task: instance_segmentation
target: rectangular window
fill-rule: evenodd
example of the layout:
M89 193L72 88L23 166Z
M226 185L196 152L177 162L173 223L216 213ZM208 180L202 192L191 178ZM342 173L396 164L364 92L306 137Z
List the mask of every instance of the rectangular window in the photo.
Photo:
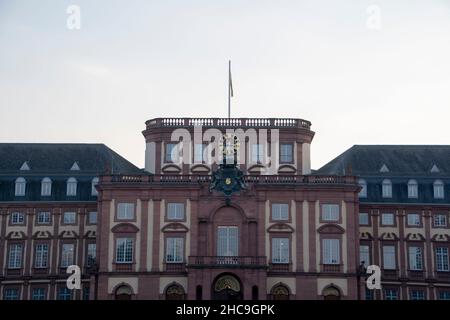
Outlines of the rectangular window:
M19 290L15 288L8 288L4 290L4 293L3 300L19 300Z
M75 224L76 222L76 212L64 212L63 217L63 223L66 224Z
M206 147L208 147L204 144L195 144L194 147L194 163L204 163L207 161L206 152Z
M392 213L382 213L381 220L382 225L387 226L393 226L394 224L394 214Z
M287 204L273 203L272 206L272 220L284 220L284 221L289 219L289 205Z
M83 288L83 300L90 300L90 288L86 286L84 287Z
M9 246L8 267L10 269L20 269L22 266L22 261L23 245L21 244L12 244Z
M365 300L374 300L374 292L372 291L375 291L367 288L365 290Z
M32 294L31 299L34 300L46 300L46 292L45 288L35 288L32 290Z
M96 257L96 243L89 243L87 247L87 253L86 262L88 267L90 267L94 264Z
M117 210L118 210L117 215L117 219L120 220L133 220L134 218L134 203L118 203Z
M217 248L217 256L238 256L238 227L232 226L218 226L218 232L217 237L218 235Z
M74 264L74 244L69 244L65 243L67 244L62 244L61 255L61 267L67 267Z
M91 224L97 224L97 212L93 211L94 212L89 212L88 217L88 223Z
M60 287L58 291L58 300L71 300L71 290L69 288L65 287Z
M338 221L339 219L339 205L337 204L326 204L322 205L322 220L325 221Z
M448 248L446 247L437 247L436 250L436 263L437 271L446 272L450 271L449 270L449 263Z
M37 224L50 224L51 218L50 212L39 212L37 218Z
M35 249L35 268L47 268L48 266L48 256L49 248L48 244L36 244Z
M425 291L423 290L411 290L411 300L425 300Z
M383 259L384 269L396 270L396 253L395 246L389 246L383 246Z
M440 291L438 297L439 300L450 300L450 291Z
M172 238L167 238L166 247L166 262L169 263L180 263L184 261L184 239L179 237L175 238L176 237L170 237Z
M409 251L408 249L409 255L409 260L410 270L422 270L423 267L422 262L422 251L421 247L409 247Z
M435 214L434 217L433 221L434 223L434 227L447 227L447 215L443 214Z
M369 214L367 213L359 213L359 225L360 225L364 226L369 225Z
M251 151L252 159L252 163L263 163L264 161L264 144L253 144L252 147L252 153Z
M364 260L364 264L367 266L370 265L370 260L371 262L370 255L370 247L367 245L360 245L360 262L363 262Z
M435 182L433 189L434 189L434 198L437 199L444 199L444 185L439 183L440 184L436 184Z
M116 263L132 263L133 261L133 239L131 238L118 238L116 241Z
M398 300L398 290L392 289L386 289L384 290L385 296L385 300Z
M174 220L183 220L184 218L184 203L168 203L167 210L167 219Z
M178 144L172 143L168 143L166 144L165 155L165 161L168 162L173 163L177 163L179 160L179 151Z
M324 239L322 240L323 250L323 264L339 264L340 262L340 243L338 239Z
M390 183L383 183L382 186L382 197L385 198L391 198L392 196L392 184Z
M280 144L280 163L293 163L293 145L289 143L290 144Z
M420 226L421 224L420 214L415 213L411 213L407 215L407 222L408 226Z
M272 238L272 263L276 263L285 264L289 263L290 260L289 255L289 238Z
M408 198L418 198L418 185L414 183L412 184L408 184Z
M25 217L24 213L20 212L13 212L11 215L11 224L24 224L25 218Z

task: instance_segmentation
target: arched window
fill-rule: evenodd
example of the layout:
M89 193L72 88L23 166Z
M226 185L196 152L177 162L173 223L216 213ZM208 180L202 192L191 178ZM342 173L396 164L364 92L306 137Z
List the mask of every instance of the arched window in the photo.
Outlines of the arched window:
M271 291L272 299L275 300L289 300L289 291L288 287L283 284L278 284L273 287Z
M77 180L73 177L72 177L67 180L67 188L66 195L69 196L76 196L77 192Z
M408 181L408 198L418 198L418 185L416 180L412 179Z
M442 181L440 180L436 180L433 185L434 194L434 198L437 199L443 199L444 197L444 185Z
M99 182L99 178L98 177L94 177L92 180L91 185L91 195L93 196L97 196L98 194L98 190L97 192L96 186Z
M183 300L185 297L185 293L183 288L181 285L174 283L167 288L166 291L165 296L166 294L166 300Z
M132 289L127 285L122 285L118 287L115 292L115 299L118 300L131 300L132 293Z
M359 193L359 197L362 198L366 198L367 196L367 184L365 180L363 179L359 179L358 184L359 182L360 187L362 188Z
M18 177L15 181L15 196L24 196L26 191L26 180L22 177Z
M384 179L382 183L382 197L385 198L391 198L392 196L392 185L391 180L387 179Z
M325 300L340 300L340 291L334 286L328 286L328 287L324 289L322 294Z
M50 178L46 177L42 179L41 184L41 196L50 196L51 194L52 182Z

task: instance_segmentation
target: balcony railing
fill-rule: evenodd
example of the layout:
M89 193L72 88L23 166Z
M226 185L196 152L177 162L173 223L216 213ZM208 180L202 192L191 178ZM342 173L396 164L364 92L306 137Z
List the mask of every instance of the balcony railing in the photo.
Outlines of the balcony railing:
M188 260L188 267L201 268L209 267L214 268L246 268L244 267L253 268L267 268L267 262L265 256L190 256Z
M356 177L352 176L322 175L244 175L244 182L255 184L298 184L319 185L352 184L356 184ZM175 174L153 175L146 175L122 175L102 176L101 183L106 183L111 182L116 183L139 184L195 184L210 183L212 176L210 175L193 175Z
M205 127L240 128L301 128L310 129L311 123L307 120L291 118L156 118L147 121L146 123L147 129L170 127L170 128L199 126Z
M167 272L185 272L186 270L186 264L184 263L165 263L164 266L165 266L164 270Z
M342 265L340 264L322 264L322 272L333 273L341 273L342 271Z
M269 271L274 272L287 272L291 271L291 264L287 263L271 263L269 266Z
M398 270L388 269L383 269L382 271L382 275L383 279L397 279L398 277Z

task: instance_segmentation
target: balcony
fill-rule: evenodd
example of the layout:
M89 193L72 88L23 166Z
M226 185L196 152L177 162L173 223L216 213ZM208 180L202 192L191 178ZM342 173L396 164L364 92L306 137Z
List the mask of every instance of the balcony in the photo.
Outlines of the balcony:
M325 185L348 184L356 184L356 177L352 176L318 175L245 175L243 180L247 183L265 185ZM101 176L101 184L110 183L120 183L144 185L153 184L190 184L194 185L205 184L209 184L212 177L211 175L201 175L166 174L162 175L123 175Z
M185 127L183 128L198 126L220 128L272 128L303 128L309 130L311 125L309 121L301 119L287 118L157 118L146 121L146 130L156 128L178 128Z
M188 260L188 267L191 268L245 268L254 269L261 268L265 269L268 267L265 256L190 256Z

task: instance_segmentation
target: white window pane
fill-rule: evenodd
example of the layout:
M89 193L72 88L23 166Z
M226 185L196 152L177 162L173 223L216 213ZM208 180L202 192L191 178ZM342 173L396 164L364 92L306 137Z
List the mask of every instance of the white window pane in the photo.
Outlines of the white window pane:
M369 217L368 213L359 213L359 224L362 225L369 225Z
M396 265L395 248L394 246L383 246L383 255L384 269L396 269Z
M419 247L409 247L408 254L409 252L409 265L411 270L422 270L422 255L421 248Z
M272 203L272 220L288 220L289 218L289 205L287 204L278 204L274 203L273 205Z
M338 239L323 239L322 243L323 247L323 263L326 264L339 264L340 262L340 247L339 243L340 243Z
M175 219L180 220L184 219L184 203L168 203L168 209L167 207L168 212L167 215L168 219Z
M327 221L338 221L339 219L339 205L335 204L326 204L322 205L322 220Z
M364 261L364 262L366 266L370 265L370 260L371 262L370 255L370 247L367 245L361 245L360 248L360 262Z
M119 203L117 208L118 212L117 215L117 219L124 220L130 220L134 219L134 203Z
M390 213L383 213L382 216L382 224L385 225L394 225L394 214Z

